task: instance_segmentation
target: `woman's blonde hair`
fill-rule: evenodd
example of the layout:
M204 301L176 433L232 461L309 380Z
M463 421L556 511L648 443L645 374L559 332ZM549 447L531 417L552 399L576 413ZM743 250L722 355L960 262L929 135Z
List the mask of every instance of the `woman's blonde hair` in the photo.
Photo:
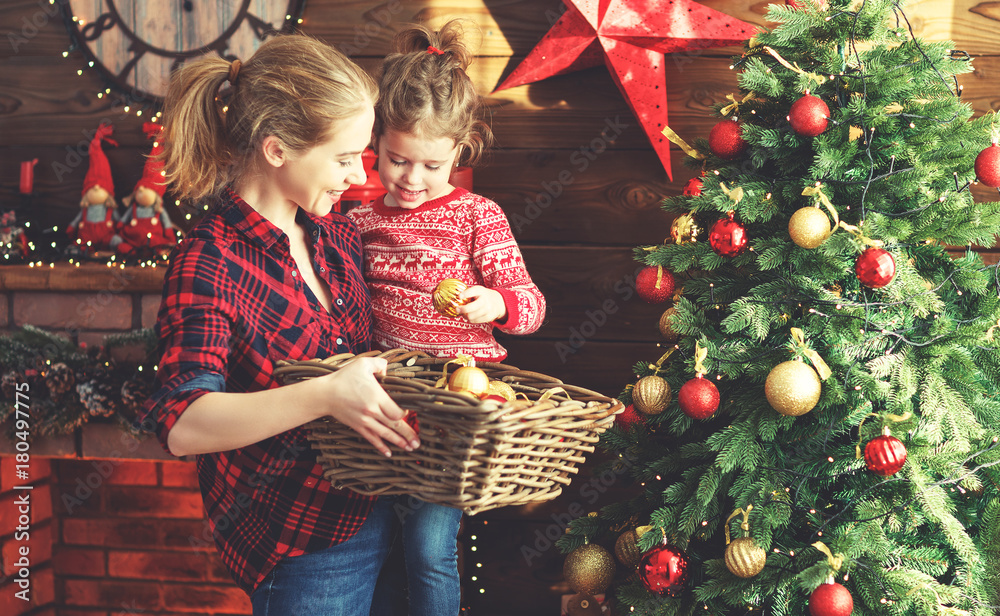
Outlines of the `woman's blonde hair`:
M326 44L305 35L278 35L263 43L250 59L242 64L214 56L187 63L172 75L164 107L163 154L166 179L173 186L175 195L183 199L197 199L215 194L225 185L255 172L263 139L273 135L290 151L301 152L320 144L329 138L333 123L358 113L377 99L377 87L373 79L343 54ZM220 89L227 80L230 84L224 104Z
M398 33L393 40L393 52L385 60L379 86L381 96L376 104L375 136L377 140L388 129L435 138L452 138L460 149L457 164L475 165L493 142L492 130L480 117L482 101L466 71L472 59L472 54L462 41L464 31L461 20L451 20L436 32L422 25L415 25Z

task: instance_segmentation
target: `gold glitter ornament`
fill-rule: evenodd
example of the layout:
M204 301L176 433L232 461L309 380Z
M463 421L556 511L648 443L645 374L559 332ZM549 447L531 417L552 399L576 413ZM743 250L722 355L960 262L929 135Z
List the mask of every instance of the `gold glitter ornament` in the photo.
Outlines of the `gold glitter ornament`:
M677 244L684 244L698 241L698 237L702 230L692 212L680 216L673 221L671 228L671 239Z
M515 392L511 386L507 383L499 380L490 380L487 389L486 395L496 395L502 397L508 401L513 401L516 396Z
M759 547L754 539L750 537L742 537L734 540L727 546L724 555L724 561L727 569L735 575L742 578L754 577L763 570L766 562L766 554L763 549Z
M610 586L615 572L615 564L614 559L606 549L597 544L584 544L570 553L564 563L564 577L575 592L584 594L595 595L602 593Z
M632 401L635 408L645 415L654 415L663 411L670 402L672 395L669 383L661 377L653 375L640 378L633 387L632 394Z
M479 368L472 366L461 366L453 372L449 378L447 390L451 391L468 393L478 398L485 394L488 390L490 380L487 374Z
M660 317L658 326L659 330L665 341L669 344L674 344L680 339L680 334L673 329L671 321L672 317L677 314L677 308L671 305Z
M813 368L801 361L791 360L779 364L773 368L766 379L765 388L765 395L771 406L782 415L791 416L800 416L812 410L819 400L821 393L821 380Z
M459 295L468 287L458 279L448 278L440 281L433 292L432 297L432 301L435 309L442 315L454 318L458 316L456 308L467 303L468 300L460 300Z
M789 234L792 240L797 246L808 249L815 249L827 240L832 232L831 224L827 214L817 207L803 207L795 212L789 221L788 228Z
M602 608L598 602L592 595L584 593L574 595L567 600L567 605L566 612L567 616L602 616Z
M635 569L638 565L642 557L642 553L637 546L638 536L636 530L630 529L622 533L616 541L614 549L616 556L621 563L630 569Z

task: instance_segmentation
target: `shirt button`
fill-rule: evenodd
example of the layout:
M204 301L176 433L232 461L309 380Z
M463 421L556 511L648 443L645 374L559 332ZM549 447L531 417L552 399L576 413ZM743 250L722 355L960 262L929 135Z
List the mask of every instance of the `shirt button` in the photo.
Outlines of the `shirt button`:
M291 274L293 277L297 277L298 274L296 270L292 270Z
M323 273L327 270L325 268L321 266L319 269L321 273Z
M306 486L310 487L315 485L317 480L313 479L308 479L304 482Z
M343 344L343 339L339 337L336 339L336 343L338 346Z
M343 301L340 297L336 300L336 304L339 306L342 306L344 302Z

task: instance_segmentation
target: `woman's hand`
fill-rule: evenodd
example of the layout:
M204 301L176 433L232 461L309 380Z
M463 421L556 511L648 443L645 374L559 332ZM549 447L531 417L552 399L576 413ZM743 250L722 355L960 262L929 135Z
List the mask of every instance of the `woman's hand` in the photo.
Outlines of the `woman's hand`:
M470 323L487 323L503 319L507 313L503 296L497 291L476 285L469 287L459 294L459 299L469 300L467 303L456 308L458 315L464 318Z
M375 378L386 374L387 363L384 358L370 357L358 357L346 363L334 373L317 379L324 379L328 388L325 398L327 414L356 431L384 455L389 456L390 452L385 440L409 451L419 447L419 440L415 432L404 420L405 413L389 396Z

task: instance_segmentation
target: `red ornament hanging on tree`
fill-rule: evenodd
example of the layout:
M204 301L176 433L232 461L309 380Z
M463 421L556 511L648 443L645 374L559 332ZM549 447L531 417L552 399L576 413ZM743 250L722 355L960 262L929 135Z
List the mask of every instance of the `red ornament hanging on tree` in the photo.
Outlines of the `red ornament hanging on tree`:
M974 167L978 180L984 185L995 188L1000 187L1000 146L995 139L991 145L985 149L977 156Z
M701 347L700 342L696 342L695 355L695 366L696 376L684 384L678 392L678 402L681 409L684 414L694 419L705 419L713 415L720 405L720 394L714 383L704 377L706 370L702 362L707 356L707 349Z
M650 591L662 596L676 596L683 588L689 579L689 560L685 552L679 547L669 544L665 539L662 544L653 548L643 556L638 569L640 578L644 586Z
M877 247L868 247L858 258L855 265L855 272L860 282L865 286L876 289L884 287L892 281L896 272L896 267L894 259L888 251Z
M728 217L718 220L713 226L710 232L709 241L712 248L717 254L727 257L734 257L740 254L748 247L748 236L745 228L741 223L734 221L734 212L729 212Z
M661 266L648 266L640 271L636 279L636 290L641 299L650 304L657 304L669 300L674 293L675 285L674 276Z
M703 188L703 183L700 177L692 177L686 184L682 194L685 196L694 196L692 197L700 196Z
M506 80L497 87L497 91L541 80L548 77L602 65L606 66L650 141L667 173L671 177L669 142L661 133L667 120L667 63L663 54L686 52L741 43L755 33L757 27L690 0L564 0L567 9L536 46Z
M810 596L808 605L811 616L850 616L853 610L853 599L848 589L837 583L830 582L822 584L816 588Z
M622 429L628 429L634 425L643 423L643 418L636 410L633 404L629 404L625 408L615 419L615 425Z
M807 93L791 106L788 119L794 132L802 136L815 137L823 133L827 128L830 114L828 106L822 99Z
M898 439L890 435L887 429L885 433L869 442L865 447L864 456L867 468L871 471L882 476L890 476L896 474L905 464L907 457L907 452L904 444Z
M727 119L719 122L711 129L708 140L710 149L714 155L725 160L733 160L739 157L745 151L746 143L742 137L742 126L736 121Z

